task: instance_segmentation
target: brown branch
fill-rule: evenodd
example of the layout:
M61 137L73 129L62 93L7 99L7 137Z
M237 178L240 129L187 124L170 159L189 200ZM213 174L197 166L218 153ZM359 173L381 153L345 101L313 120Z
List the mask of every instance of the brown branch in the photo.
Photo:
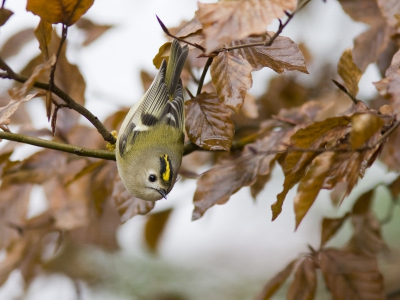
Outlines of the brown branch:
M116 141L115 137L105 128L105 126L98 120L99 119L83 106L79 104L71 97L57 86L54 84L51 91L63 100L67 104L69 108L76 111L87 119L98 131L102 136L104 140L114 145ZM22 83L26 82L28 78L16 73L0 58L0 68L6 71L5 73L0 73L0 78L11 79ZM39 88L45 90L50 90L50 84L38 81L34 83L34 87Z
M63 143L43 139L9 132L4 132L0 131L0 139L4 139L36 146L60 151L64 152L71 153L81 156L97 158L109 160L115 160L115 153L105 150L93 149L81 147Z

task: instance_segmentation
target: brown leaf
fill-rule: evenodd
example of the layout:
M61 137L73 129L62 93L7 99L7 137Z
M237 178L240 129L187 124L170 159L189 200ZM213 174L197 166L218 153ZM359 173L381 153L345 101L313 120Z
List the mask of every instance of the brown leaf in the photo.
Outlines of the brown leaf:
M192 220L197 220L212 206L218 204L223 204L227 202L232 194L236 193L240 188L254 184L258 175L268 175L270 163L276 156L276 150L280 149L280 143L287 133L286 131L282 130L279 132L272 132L264 138L246 146L239 157L232 157L220 161L211 169L203 174L197 181L197 188L193 200L195 207L192 216Z
M353 149L357 149L363 145L375 134L381 129L384 124L383 120L374 114L369 113L361 114L354 114L351 118L352 130L350 134L350 144Z
M33 29L31 28L27 28L16 33L7 39L7 40L3 45L0 51L2 59L6 59L19 53L20 50L30 41L34 38Z
M144 70L141 70L140 73L141 80L142 82L142 86L144 91L147 91L151 85L154 79L154 76L150 75L149 73Z
M125 188L118 174L117 174L115 178L113 191L112 194L112 198L120 216L120 221L123 223L135 216L139 214L144 215L151 211L155 207L155 202L149 201L145 201L135 197L128 192Z
M17 100L10 100L10 102L4 107L0 107L0 124L7 124L9 123L9 119L17 110L20 104L29 101L34 98L43 96L43 92L38 92L38 93L26 95L25 97L20 98Z
M366 23L370 25L374 25L382 19L376 0L339 0L340 3L345 12L354 20L358 22L362 22Z
M326 284L334 299L341 300L356 300L363 299L380 300L385 299L383 282L383 278L378 269L376 258L361 255L357 255L349 252L332 249L327 249L319 253L319 264L325 279Z
M90 178L90 189L92 197L92 203L94 204L95 210L100 215L107 200L111 197L114 187L114 180L117 173L117 168L115 162L109 161L104 161L100 160L97 164L97 168L94 164L94 168Z
M145 241L151 252L157 252L160 241L171 213L172 209L171 208L166 210L155 213L149 214L147 221L145 225L144 234Z
M77 22L76 24L78 28L83 29L86 35L86 37L82 45L86 46L90 44L98 38L109 29L113 27L114 26L108 25L103 25L97 24L88 19L84 18L80 18Z
M296 70L308 74L305 63L304 57L298 46L288 37L279 36L273 43L271 46L259 46L249 47L232 50L231 52L240 55L250 63L254 71L260 70L264 67L269 67L278 73L282 73L285 71ZM273 32L269 32L266 34L255 36L251 36L241 40L233 41L229 46L237 46L245 44L264 42L269 40L275 33Z
M297 193L294 199L294 208L296 219L296 229L297 229L302 220L314 202L322 187L326 177L328 176L334 155L334 152L325 152L315 158L310 165L304 177L301 181L299 185Z
M193 143L206 150L220 150L229 151L232 143L234 132L234 126L232 120L230 119L231 111L225 104L220 101L216 94L203 93L185 102L186 118L185 127L189 138Z
M13 12L12 11L7 9L3 7L1 7L0 10L0 26L3 26L13 14Z
M380 56L386 49L390 40L391 30L384 22L376 24L366 31L355 38L354 43L353 55L353 59L359 69L364 72L369 64L376 62Z
M216 57L215 57L211 65L210 70L213 84L216 89L218 96L228 107L237 112L243 104L246 92L252 85L252 79L251 74L252 68L248 61L239 55L229 52L222 52Z
M116 236L117 230L120 225L120 218L109 196L102 204L102 209L100 213L94 209L90 209L88 219L86 225L77 227L67 232L65 237L70 243L71 241L75 244L94 245L108 251L112 252L118 250L119 247Z
M257 295L256 300L267 300L271 298L271 296L275 294L275 293L282 285L285 282L292 272L298 260L296 259L292 261L286 266L286 267L272 278L263 288L263 289L260 294Z
M386 19L388 24L393 27L397 27L395 26L398 25L398 19L396 19L396 14L400 14L400 2L396 0L377 0L377 3L382 14Z
M336 233L347 219L349 217L349 213L347 213L341 218L324 218L322 222L321 236L321 240L320 247L322 248Z
M85 81L77 66L70 63L69 62L66 57L66 41L61 50L57 63L57 68L55 74L55 84L78 103L84 106L85 102L85 92L86 86ZM70 130L75 126L80 116L75 111L68 109L62 109L58 111L57 122L57 129L60 135L67 135ZM21 74L29 77L31 74L33 69L43 61L43 56L40 54L29 62L27 66L21 71ZM49 53L56 53L60 42L60 39L54 31L49 47ZM37 78L37 80L45 82L49 81L50 69ZM61 99L54 94L51 95L57 103L65 103Z
M65 172L67 165L67 155L63 152L47 149L46 149L32 155L19 164L7 169L3 177L3 184L17 184L30 183L41 184L54 177Z
M10 227L10 223L17 224L21 223L25 220L28 209L29 200L32 187L29 183L24 185L19 185L1 186L0 189L0 250L8 247L12 241L14 241L19 238L19 234L16 229Z
M289 288L287 299L290 300L312 300L314 299L317 283L316 270L316 266L313 260L313 258L309 257L305 257L298 266L294 275L294 279L292 283Z
M353 61L352 52L351 48L347 48L343 53L338 63L337 69L339 74L343 80L350 94L355 97L358 93L359 88L358 84L362 74L361 72Z
M380 225L374 214L370 209L374 193L374 189L371 189L360 196L353 206L351 218L354 229L354 232L352 237L345 249L354 253L357 254L375 257L383 248L385 244L381 236L380 229Z
M298 1L292 0L277 1L275 0L250 0L246 1L242 0L240 1L226 1L206 4L198 3L199 8L197 16L203 27L203 31L206 37L206 48L209 53L213 51L225 43L229 43L233 40L238 40L253 34L260 34L265 32L267 26L275 19L284 16L286 10L294 10Z
M327 148L336 147L340 140L347 134L349 130L348 126L350 122L347 117L333 117L320 122L316 122L303 129L298 130L291 138L291 145L295 147L310 149L323 147ZM285 159L284 170L285 175L284 188L282 192L277 196L277 200L271 207L273 214L273 221L281 213L283 202L289 190L304 177L306 168L319 153L309 152L293 151L295 152L289 152Z
M388 187L390 191L391 195L393 199L397 199L400 193L400 176L398 176Z
M3 285L7 280L10 274L18 265L24 254L26 248L26 244L24 240L21 239L16 242L15 242L7 249L6 256L0 263L0 285Z
M18 100L26 96L27 94L41 75L44 74L51 69L51 68L56 62L56 58L54 54L51 58L44 63L36 67L35 68L32 73L29 77L21 86L14 88L13 89L9 91L10 96L15 100Z
M41 19L38 26L37 27L34 32L35 35L39 43L39 48L42 52L46 60L48 60L49 56L48 47L50 43L52 36L52 30L53 32L52 24Z
M69 26L73 25L93 4L94 0L62 0L58 1L36 0L28 0L26 9L34 14L39 16L43 20L53 24L62 23Z

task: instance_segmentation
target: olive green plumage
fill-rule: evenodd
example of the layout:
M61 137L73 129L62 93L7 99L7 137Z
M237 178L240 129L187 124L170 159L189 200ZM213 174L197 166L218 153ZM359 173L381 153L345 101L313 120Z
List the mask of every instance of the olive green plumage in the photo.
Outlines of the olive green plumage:
M171 52L168 63L164 60L157 75L149 89L138 103L131 108L121 126L116 143L116 157L119 174L127 190L133 195L143 200L154 201L163 198L170 192L176 180L181 163L183 153L184 133L184 101L180 77L188 52L187 46L181 47L175 39L171 46Z

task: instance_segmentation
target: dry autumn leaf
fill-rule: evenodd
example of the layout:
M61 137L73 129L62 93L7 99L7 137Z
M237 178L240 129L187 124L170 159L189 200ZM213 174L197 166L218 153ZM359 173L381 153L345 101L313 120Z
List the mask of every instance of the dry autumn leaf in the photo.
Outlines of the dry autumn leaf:
M216 3L209 3L207 4L199 3L199 8L197 16L203 27L203 31L206 37L206 41L205 45L208 53L210 53L225 43L229 43L233 40L238 40L253 34L259 34L264 33L268 25L275 19L284 16L286 10L294 10L297 4L297 0L286 0L282 1L272 0L242 0L238 1L224 1Z
M348 218L350 213L346 213L343 217L339 218L324 218L322 222L321 235L321 240L320 247L322 248L337 232Z
M377 116L371 113L359 114L354 114L351 118L352 130L350 134L350 144L353 149L357 149L363 145L374 135L381 129L384 124L383 120Z
M282 285L288 278L292 272L298 260L296 259L292 261L285 267L285 268L277 274L264 286L262 291L256 298L256 300L267 300L271 298L271 296L275 294L275 293Z
M152 252L157 252L160 241L161 238L172 211L172 209L168 209L166 210L149 214L144 230L144 237L147 245Z
M48 47L50 43L52 36L52 30L53 32L52 24L43 20L41 20L38 25L34 32L35 35L39 43L39 48L42 52L46 60L49 58L49 54Z
M105 25L97 24L88 19L84 18L80 18L77 22L76 24L78 28L82 29L85 33L86 37L82 44L83 46L87 46L97 39L109 29L113 27L110 25Z
M73 25L93 4L94 0L62 0L58 1L38 0L28 0L26 7L27 11L31 11L33 14L37 15L43 20L53 24L62 23L68 26Z
M273 69L276 73L282 73L285 71L297 70L304 73L308 74L305 63L306 63L303 55L296 43L294 43L289 37L278 36L271 46L258 46L242 48L232 50L232 53L239 54L250 63L254 71L260 70L261 68L266 67ZM272 32L268 32L267 34L257 35L250 36L244 39L233 41L229 46L238 46L246 44L255 43L266 42L276 33Z
M256 182L258 175L266 176L271 172L270 163L274 159L280 147L281 140L285 138L287 131L281 130L282 131L272 132L260 140L246 146L239 157L233 157L223 160L218 163L211 169L202 175L197 182L197 188L193 200L195 207L192 216L192 220L197 220L211 207L217 204L223 204L227 202L232 194L236 193L240 189L245 186L250 186Z
M294 208L296 220L296 230L306 214L314 202L322 187L325 180L329 173L334 155L334 152L325 152L315 158L310 165L304 177L301 181L298 188L297 193L294 199Z
M216 94L202 93L196 97L185 102L186 116L186 120L185 124L187 133L190 140L195 144L204 149L211 150L222 150L229 151L230 147L231 147L234 133L234 126L232 121L230 118L231 110L220 101Z
M3 7L1 7L0 10L0 26L3 26L13 14L13 12L12 11L7 9Z
M374 299L378 300L385 299L385 296L382 276L379 271L376 258L361 255L357 255L350 252L343 251L332 249L325 249L319 253L319 265L322 271L327 287L330 291L335 299L341 300Z
M43 93L39 92L37 93L28 95L24 97L17 100L12 100L4 107L0 107L0 124L9 124L8 120L15 112L18 109L19 105L25 102L29 101L34 98L43 96Z
M252 68L249 62L239 55L229 52L222 52L216 57L215 57L211 65L210 70L213 84L216 89L218 96L223 102L226 105L236 112L238 112L243 103L246 92L252 85L252 79L251 74Z
M313 300L315 295L317 283L316 266L314 262L312 257L305 257L299 264L294 274L294 279L289 288L287 299L290 300Z
M355 97L357 96L359 88L358 85L359 81L361 78L362 74L361 72L353 61L352 50L348 47L343 53L338 63L337 69L339 74L343 80L350 94Z

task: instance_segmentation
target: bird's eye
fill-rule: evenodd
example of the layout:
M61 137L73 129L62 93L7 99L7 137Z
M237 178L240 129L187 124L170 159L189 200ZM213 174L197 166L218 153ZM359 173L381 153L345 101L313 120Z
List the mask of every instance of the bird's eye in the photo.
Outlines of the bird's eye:
M148 176L150 177L148 178L150 182L155 182L157 179L156 175L152 174Z

